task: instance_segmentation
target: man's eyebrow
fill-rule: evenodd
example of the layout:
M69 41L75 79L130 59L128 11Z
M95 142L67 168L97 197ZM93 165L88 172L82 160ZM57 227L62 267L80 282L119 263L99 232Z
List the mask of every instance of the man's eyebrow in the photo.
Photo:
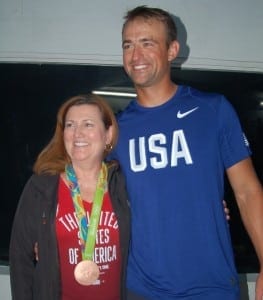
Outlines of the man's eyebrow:
M148 42L148 41L152 42L156 42L154 38L150 37L146 38L143 38L138 41L141 42Z
M132 41L130 40L126 40L128 39L122 41L122 45L126 44L127 43L132 43Z
M137 41L140 42L150 42L148 41L156 43L156 40L154 38L150 37L149 38L147 37L143 38L142 38ZM122 45L126 44L127 43L133 43L133 41L129 39L124 40L122 41Z

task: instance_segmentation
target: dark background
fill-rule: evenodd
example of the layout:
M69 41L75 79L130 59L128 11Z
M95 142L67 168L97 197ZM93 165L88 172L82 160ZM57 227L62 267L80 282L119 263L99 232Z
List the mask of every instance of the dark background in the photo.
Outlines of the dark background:
M62 102L73 95L90 92L95 89L106 87L124 89L133 87L121 67L48 64L17 64L1 63L0 68L1 115L0 121L1 135L0 159L1 167L1 179L0 224L1 228L0 253L0 263L8 265L8 249L11 226L14 214L20 194L26 181L31 174L32 165L37 155L50 139L55 126L57 109ZM263 183L263 106L259 106L263 99L263 74L256 73L214 71L182 70L177 68L172 68L172 79L179 84L188 84L205 91L218 92L224 94L234 106L237 111L253 152L252 158L259 178ZM237 265L239 273L253 273L258 272L258 262L254 250L241 222L231 189L226 180L226 193L225 197L231 212L230 226ZM129 99L119 99L107 98L116 112L128 104Z

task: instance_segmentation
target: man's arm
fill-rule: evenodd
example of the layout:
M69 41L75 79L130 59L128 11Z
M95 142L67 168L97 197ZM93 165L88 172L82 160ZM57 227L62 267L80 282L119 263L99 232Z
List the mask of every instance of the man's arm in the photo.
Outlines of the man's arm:
M261 184L255 172L251 159L247 158L231 167L227 171L227 175L235 195L236 200L239 208L242 220L254 246L256 252L260 263L260 270L256 285L256 300L263 300L263 189Z

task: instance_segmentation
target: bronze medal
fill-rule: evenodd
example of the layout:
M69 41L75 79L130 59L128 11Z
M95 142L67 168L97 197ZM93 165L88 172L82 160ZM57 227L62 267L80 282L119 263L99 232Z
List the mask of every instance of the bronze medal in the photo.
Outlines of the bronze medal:
M99 277L99 268L96 263L90 260L84 260L79 263L76 266L74 270L74 276L76 280L79 284L87 286L93 284Z

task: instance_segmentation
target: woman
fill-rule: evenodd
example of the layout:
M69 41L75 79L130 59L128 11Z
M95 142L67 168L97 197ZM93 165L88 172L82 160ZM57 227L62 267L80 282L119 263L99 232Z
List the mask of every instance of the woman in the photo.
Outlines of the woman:
M124 179L117 162L104 163L104 159L116 144L118 130L114 114L106 102L97 96L91 94L73 97L63 104L58 111L56 129L52 139L39 155L34 166L34 173L26 185L20 199L13 225L10 246L10 268L11 286L13 299L26 300L34 299L41 300L54 299L71 300L75 299L110 300L125 299L125 281L126 273L125 269L128 251L130 215Z

